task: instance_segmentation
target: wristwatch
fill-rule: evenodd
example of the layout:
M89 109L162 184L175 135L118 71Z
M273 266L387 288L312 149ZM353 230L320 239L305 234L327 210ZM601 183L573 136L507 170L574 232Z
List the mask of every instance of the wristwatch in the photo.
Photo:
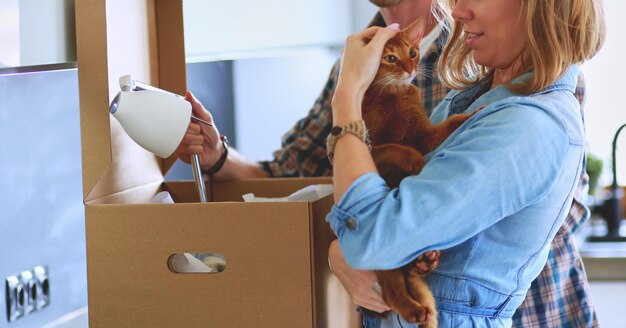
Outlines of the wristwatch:
M332 165L334 150L336 143L339 139L347 134L352 134L358 138L367 145L369 150L371 151L371 144L365 123L362 119L357 121L353 121L343 126L334 126L331 130L326 140L326 144L327 154L330 162Z

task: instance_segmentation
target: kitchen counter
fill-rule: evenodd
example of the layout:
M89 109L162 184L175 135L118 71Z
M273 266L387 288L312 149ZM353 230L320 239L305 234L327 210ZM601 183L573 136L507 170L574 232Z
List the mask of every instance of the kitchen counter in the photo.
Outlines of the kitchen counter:
M581 255L582 255L589 281L622 281L626 282L626 242L588 242L584 239L591 234L596 235L604 235L606 230L602 221L593 218L586 225L581 228L576 237ZM626 236L626 225L622 225L621 234Z

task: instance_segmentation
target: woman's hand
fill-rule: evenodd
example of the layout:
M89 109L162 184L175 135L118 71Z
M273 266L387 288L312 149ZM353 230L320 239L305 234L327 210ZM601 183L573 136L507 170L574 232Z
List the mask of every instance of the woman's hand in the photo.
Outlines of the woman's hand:
M398 24L392 24L385 28L379 27L371 27L361 32L348 37L343 51L340 70L336 92L333 98L333 103L341 98L345 97L360 104L360 103L365 92L374 79L379 67L383 50L386 43L391 38L398 32L399 28Z
M220 134L213 120L211 113L207 111L199 101L193 96L191 92L187 92L184 98L192 104L192 114L196 117L212 124L212 127L202 123L191 121L183 138L175 153L182 161L189 163L191 159L191 155L196 154L200 154L200 162L203 169L208 169L217 162L223 151L223 145L219 138Z
M331 244L329 251L329 264L333 273L337 276L344 288L348 293L354 303L357 305L379 313L391 310L382 300L382 299L372 288L377 281L376 274L372 271L356 270L349 267L344 258L339 247L338 240L334 240Z

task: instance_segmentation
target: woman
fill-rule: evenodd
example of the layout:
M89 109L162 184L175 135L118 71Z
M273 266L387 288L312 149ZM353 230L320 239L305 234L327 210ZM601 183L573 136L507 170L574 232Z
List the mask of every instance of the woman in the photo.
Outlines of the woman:
M545 263L551 242L571 203L584 158L584 134L577 101L573 95L579 70L577 64L591 58L599 49L603 41L604 25L601 0L440 0L440 12L452 14L453 30L439 64L444 81L454 89L435 110L431 119L438 122L453 114L479 111L437 149L426 156L427 164L419 175L405 178L397 189L390 190L378 174L359 127L361 101L377 70L383 46L397 31L397 27L371 28L348 38L333 104L334 125L350 132L338 134L333 152L335 206L326 219L338 236L340 251L336 243L330 249L332 269L340 277L349 275L350 267L364 270L397 268L404 265L426 251L440 249L442 253L438 269L426 277L436 299L440 327L511 327L511 317ZM385 319L364 318L368 327L397 327L398 323L409 326L393 313ZM365 306L377 311L385 311L386 305L370 300ZM368 288L344 281L344 285L352 295L355 288Z

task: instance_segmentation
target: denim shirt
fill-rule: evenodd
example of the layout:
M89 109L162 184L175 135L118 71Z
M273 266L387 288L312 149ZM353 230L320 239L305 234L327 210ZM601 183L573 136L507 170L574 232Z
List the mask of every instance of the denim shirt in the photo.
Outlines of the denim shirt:
M516 95L503 86L496 87L474 100L472 88L450 92L430 117L434 123L442 121L459 102L472 101L465 113L479 110L436 149L425 156L427 163L418 175L405 178L396 189L389 189L382 178L376 173L367 173L355 180L326 218L339 239L341 249L349 265L355 269L382 270L403 266L428 250L442 250L439 267L425 277L437 301L440 327L509 327L514 310L521 304L531 283L545 265L551 241L569 210L580 175L584 156L584 132L577 101L574 96L579 68L573 64L561 78L547 88L529 96Z

